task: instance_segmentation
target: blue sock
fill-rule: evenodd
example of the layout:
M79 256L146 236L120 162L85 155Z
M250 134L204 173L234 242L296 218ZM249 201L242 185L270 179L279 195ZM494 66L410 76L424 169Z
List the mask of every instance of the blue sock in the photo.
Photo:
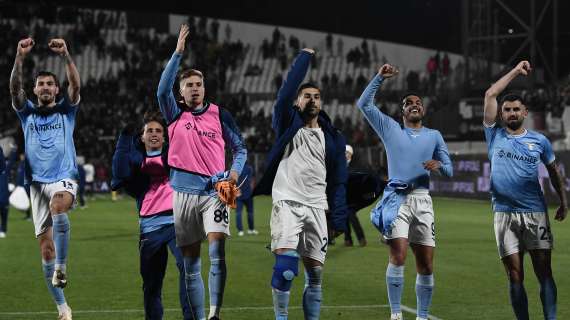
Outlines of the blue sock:
M42 268L44 273L44 277L49 291L56 304L59 305L66 303L63 291L63 289L54 287L52 284L52 278L55 268L55 264L54 260L46 261L42 259Z
M557 288L553 278L551 277L545 279L540 282L540 297L542 302L543 308L544 318L547 320L551 320L556 319L557 309Z
M528 305L528 301L526 292L524 287L522 283L510 282L510 289L509 291L512 307L516 316L517 320L529 320Z
M417 274L416 283L417 309L417 315L419 318L426 319L428 318L428 314L429 308L431 304L433 292L434 284L434 279L433 274L425 275Z
M187 296L190 305L195 319L200 320L205 319L204 302L204 284L201 275L201 261L200 257L184 257L185 277Z
M215 316L219 317L220 309L222 305L227 273L225 258L224 240L214 240L209 245L209 252L210 264L209 279L210 311L209 318Z
M303 309L306 320L318 320L320 315L320 310L322 299L322 286L321 288L322 280L322 266L317 266L309 269L305 271L305 286L303 296Z
M401 313L401 299L403 290L404 282L404 266L397 266L389 262L386 272L386 280L389 302L390 303L391 313Z
M272 289L272 294L274 307L275 317L276 320L288 320L288 307L289 301L290 291L283 291L273 288Z
M53 239L55 247L55 268L59 270L66 271L66 264L67 258L68 246L70 235L70 226L69 219L67 213L60 213L52 216L53 226Z

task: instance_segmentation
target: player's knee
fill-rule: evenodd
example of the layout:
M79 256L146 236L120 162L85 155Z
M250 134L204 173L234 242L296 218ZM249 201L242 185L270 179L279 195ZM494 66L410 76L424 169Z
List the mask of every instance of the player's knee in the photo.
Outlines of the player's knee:
M404 252L402 253L391 253L389 260L389 262L397 266L401 266L405 264L406 257L406 253Z
M513 270L509 270L508 273L509 281L515 283L522 283L524 280L524 274L521 270L515 269L511 269Z
M320 287L322 283L322 277L323 267L321 266L312 266L314 267L306 268L306 276L305 274L306 279L306 283L308 286L315 287Z
M66 212L70 209L72 202L72 200L67 197L63 194L59 193L61 194L56 194L50 203L50 210L52 214L58 214Z
M433 264L431 263L425 263L427 264L422 264L417 266L417 272L422 275L428 275L433 274Z
M200 257L201 245L200 247L201 242L199 240L198 242L188 245L180 247L183 257L194 257L192 258Z
M298 270L299 258L296 252L291 250L283 253L275 254L276 260L274 267L274 270L271 282L272 287L281 291L289 291L291 287L293 278L298 275Z
M55 249L52 241L44 240L40 242L40 247L41 255L43 260L47 261L55 259Z

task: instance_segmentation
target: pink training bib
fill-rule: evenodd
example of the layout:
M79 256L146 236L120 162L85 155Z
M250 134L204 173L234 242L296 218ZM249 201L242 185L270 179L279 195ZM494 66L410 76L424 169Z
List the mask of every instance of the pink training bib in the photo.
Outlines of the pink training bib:
M162 156L157 156L153 157L146 157L141 167L142 172L150 176L150 186L142 202L140 213L141 216L144 217L170 210L172 210L173 197L173 190L169 183L169 177L162 160Z
M225 142L222 135L222 128L220 118L220 107L214 104L209 104L206 111L198 115L195 115L188 111L183 111L178 119L170 124L168 128L170 142L168 158L168 163L171 167L189 172L206 176L211 176L217 173L225 170Z

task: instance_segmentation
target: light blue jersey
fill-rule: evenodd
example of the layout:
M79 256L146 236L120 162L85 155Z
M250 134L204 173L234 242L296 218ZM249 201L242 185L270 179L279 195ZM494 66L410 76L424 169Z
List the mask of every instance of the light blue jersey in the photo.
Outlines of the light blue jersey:
M429 189L429 181L430 171L424 168L424 162L434 159L441 162L440 174L451 177L453 170L447 147L439 131L423 127L419 129L404 128L396 121L379 110L374 104L374 98L376 91L384 80L382 76L377 75L366 88L358 101L358 105L366 118L383 142L387 153L388 163L388 175L390 180L398 180L407 184L413 188L420 188Z
M485 126L485 135L488 147L488 155L491 162L491 192L494 212L546 212L546 203L538 180L538 168L540 163L551 164L555 159L551 144L546 137L539 133L527 130L522 134L517 136L509 135L505 128L494 126Z
M25 155L29 165L30 171L28 174L34 182L51 183L59 181L67 178L77 180L78 175L78 171L76 163L76 153L73 138L73 134L76 114L78 109L78 105L72 105L65 97L59 101L55 106L46 113L42 112L28 99L21 110L16 110L24 133L25 143Z

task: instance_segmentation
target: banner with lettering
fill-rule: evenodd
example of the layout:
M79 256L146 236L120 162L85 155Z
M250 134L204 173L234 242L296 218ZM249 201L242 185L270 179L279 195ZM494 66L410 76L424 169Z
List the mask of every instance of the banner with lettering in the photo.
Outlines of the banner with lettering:
M431 175L430 192L433 196L438 196L479 199L488 199L490 202L490 162L486 154L481 154L477 155L452 155L452 159L454 170L454 177L448 178L434 174ZM546 168L541 164L539 168L539 181L544 193L549 206L557 206L559 202L557 194L551 184ZM556 152L557 161L561 172L565 177L565 164L570 162L570 152L565 151L563 152ZM566 192L570 191L569 185L570 179L566 178Z

